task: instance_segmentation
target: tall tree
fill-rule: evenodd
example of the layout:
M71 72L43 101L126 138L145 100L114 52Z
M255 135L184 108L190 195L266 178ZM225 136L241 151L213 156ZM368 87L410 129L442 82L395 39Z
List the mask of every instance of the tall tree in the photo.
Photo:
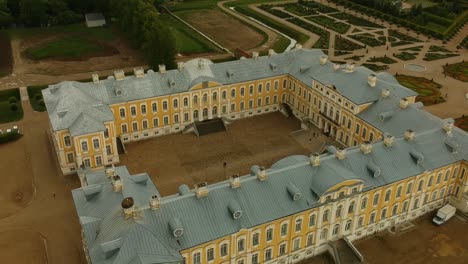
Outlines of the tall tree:
M5 0L0 0L0 28L5 27L11 24L12 20L12 15L11 17L10 11Z
M43 25L47 23L47 4L46 0L21 0L20 5L20 19L25 25L30 26L39 26Z
M159 64L164 64L169 69L176 68L175 59L176 51L175 46L175 42L174 38L169 30L162 25L159 20L155 16L155 19L149 19L147 25L145 25L144 36L145 39L143 44L142 49L147 59L149 64L153 69L157 68Z

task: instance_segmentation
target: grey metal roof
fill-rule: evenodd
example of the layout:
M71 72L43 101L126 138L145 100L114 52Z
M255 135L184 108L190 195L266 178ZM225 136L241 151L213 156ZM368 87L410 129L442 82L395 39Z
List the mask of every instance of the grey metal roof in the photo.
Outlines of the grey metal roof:
M150 70L141 78L130 76L119 82L112 76L97 83L64 82L54 85L43 91L45 103L48 110L52 126L56 130L70 128L77 116L86 111L90 118L99 122L113 120L107 105L186 92L196 85L208 81L213 81L223 85L227 85L288 74L296 78L310 88L313 79L327 85L334 85L340 94L357 104L361 104L378 101L382 89L389 89L394 96L400 98L417 95L416 93L402 86L390 75L386 73L377 74L377 87L370 87L367 82L368 75L375 73L363 67L358 67L351 73L345 71L343 65L339 70L334 70L333 63L320 64L320 58L325 54L320 50L297 49L280 54L259 57L255 59L246 59L214 64L206 59L196 59L186 62L183 69L171 70L161 73ZM89 126L83 126L75 133L91 133L100 130L95 123L88 121ZM73 113L72 117L68 117L64 120L56 117L56 112L65 109ZM93 108L99 109L96 114Z
M85 17L86 21L95 21L104 20L105 22L105 18L103 14L101 13L89 13L85 14Z
M253 174L240 177L240 187L235 189L230 187L229 180L208 186L209 196L198 198L193 192L173 195L161 198L161 208L155 211L144 205L144 197L148 200L155 192L149 179L145 185L134 184L135 189L127 189L124 182L125 193L116 193L105 186L97 197L88 200L84 199L82 187L73 191L76 208L84 229L85 237L93 263L130 263L131 256L141 256L143 251L154 257L151 263L166 263L179 257L175 252L201 244L237 232L241 229L254 227L264 223L319 206L318 199L332 187L348 179L355 179L364 183L366 189L377 188L412 176L463 160L468 159L468 137L466 132L455 127L450 135L442 129L442 123L440 119L439 126L417 133L414 140L408 141L400 137L396 138L393 146L389 147L380 142L373 143L373 152L365 155L359 147L347 148L345 159L338 160L333 153L321 155L321 165L312 167L307 156L293 156L282 159L267 170L268 179L260 182ZM121 210L120 203L124 196L139 197L138 216L134 219L125 219ZM122 237L124 242L116 258L104 259L100 245L105 242L114 241ZM182 237L174 238L168 224L177 218L184 230ZM243 212L239 220L232 217L232 204ZM302 193L301 199L295 201L291 195L291 190ZM411 153L417 153L423 157L422 162L417 162ZM87 182L102 183L103 172L99 172L100 179ZM118 167L119 171L126 171L125 167ZM459 146L456 151L450 146ZM377 169L381 174L374 174ZM94 233L96 237L88 237ZM448 138L451 143L447 144Z

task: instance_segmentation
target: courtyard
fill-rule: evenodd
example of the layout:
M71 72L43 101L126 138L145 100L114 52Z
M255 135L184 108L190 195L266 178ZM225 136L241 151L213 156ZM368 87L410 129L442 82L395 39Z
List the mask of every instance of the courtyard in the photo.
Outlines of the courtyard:
M126 144L127 153L120 156L121 165L126 165L132 174L145 172L149 174L162 195L176 194L178 186L185 184L192 187L197 183L203 182L214 183L227 179L234 174L245 175L250 173L250 166L259 165L267 168L280 159L292 155L307 155L314 152L318 152L325 144L336 144L317 130L300 131L300 121L292 117L288 118L278 112L235 121L227 127L227 131L198 137L193 134L177 134Z

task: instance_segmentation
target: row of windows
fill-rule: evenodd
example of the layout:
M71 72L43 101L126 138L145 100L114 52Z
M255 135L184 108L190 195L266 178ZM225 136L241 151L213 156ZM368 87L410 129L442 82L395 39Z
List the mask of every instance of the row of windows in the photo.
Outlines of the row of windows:
M84 152L88 152L89 150L88 144L88 140L86 139L82 139L80 143L81 145L81 150ZM93 147L95 150L99 150L100 148L100 140L98 138L94 138L93 140L92 138L92 143Z

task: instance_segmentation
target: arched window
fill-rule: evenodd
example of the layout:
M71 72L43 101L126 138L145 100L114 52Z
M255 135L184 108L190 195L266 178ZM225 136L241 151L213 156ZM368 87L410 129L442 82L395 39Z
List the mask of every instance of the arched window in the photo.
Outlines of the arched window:
M367 130L364 126L362 133L362 138L365 138L367 134Z
M178 99L174 99L173 102L173 106L174 108L178 108Z
M198 104L198 97L199 96L195 95L193 97L193 102L194 104Z
M167 101L163 101L163 110L168 110L168 105Z
M324 229L323 229L320 235L320 239L327 239L328 235L328 229L326 228Z
M208 94L204 93L206 94L203 94L203 102L206 103L207 103L208 99Z
M198 110L196 110L193 112L193 116L194 120L198 120L199 115Z
M212 115L215 116L217 115L217 108L215 105L212 110Z
M184 100L183 101L184 107L187 107L188 105L188 98L186 97L182 99Z
M351 229L352 221L350 220L348 220L345 226L345 231L349 231Z
M339 224L338 224L334 226L333 230L332 235L337 235L339 231L339 226L340 228Z
M217 100L217 92L213 92L212 97L214 102L215 101Z
M409 194L412 192L413 183L411 181L409 184L408 182L407 189L406 193Z
M418 186L418 191L422 191L424 182L423 180L420 180Z
M225 100L226 98L226 91L222 91L222 99Z
M337 218L341 217L342 211L343 206L341 205L339 205L336 211L336 216Z
M353 213L354 211L355 203L356 202L352 201L349 206L348 213Z
M152 103L152 110L153 112L157 112L157 103L153 102L155 103Z
M385 202L389 201L391 196L391 189L388 189L385 194Z
M81 144L82 151L84 151L84 152L88 151L88 146L87 141L82 141Z
M366 208L368 199L366 196L365 199L364 197L361 203L361 210Z
M398 199L401 195L402 190L402 186L401 185L397 187L396 199L397 197Z
M93 145L94 149L99 149L100 145L99 143L99 139L93 139Z
M329 219L329 210L328 209L324 211L323 216L323 222L327 222Z

